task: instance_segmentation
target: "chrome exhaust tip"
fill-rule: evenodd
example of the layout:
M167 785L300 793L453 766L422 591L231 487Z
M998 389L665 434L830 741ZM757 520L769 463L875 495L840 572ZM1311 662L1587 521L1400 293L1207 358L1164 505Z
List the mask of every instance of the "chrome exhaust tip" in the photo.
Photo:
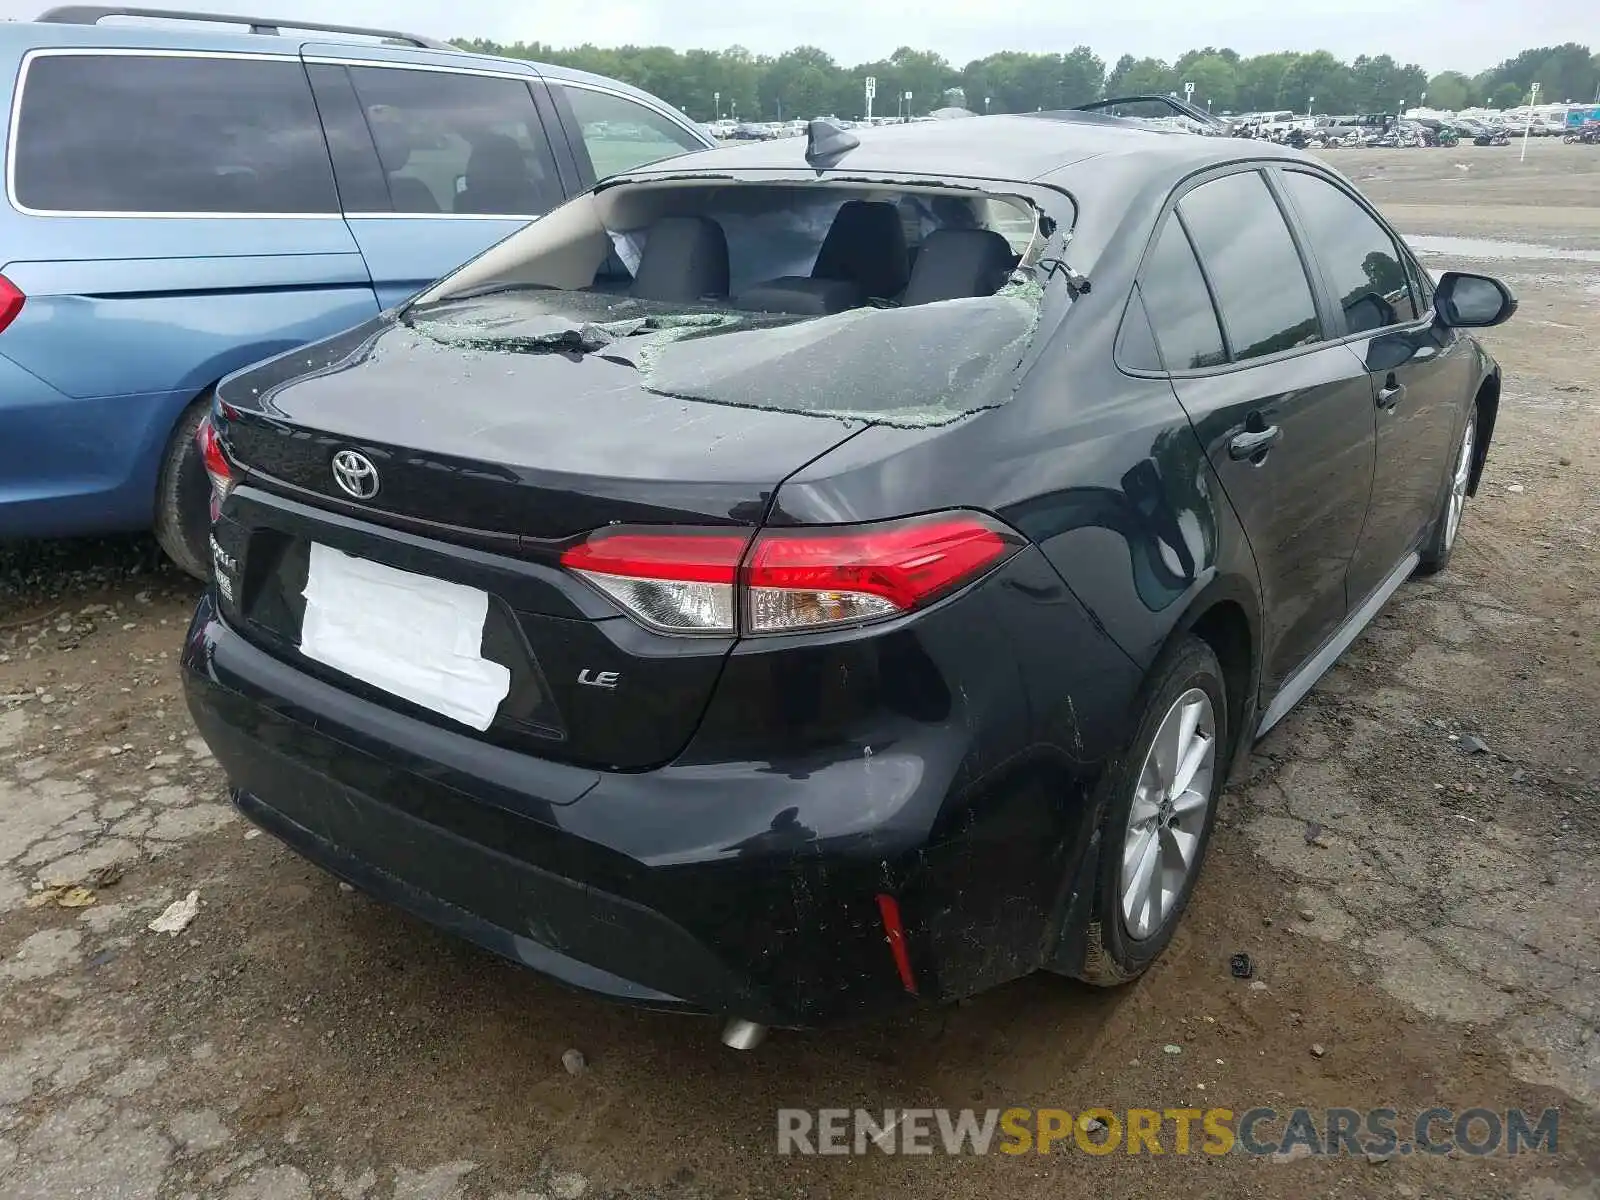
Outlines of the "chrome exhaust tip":
M734 1050L747 1051L755 1049L765 1040L768 1030L766 1026L746 1019L731 1018L725 1023L720 1040L724 1045Z

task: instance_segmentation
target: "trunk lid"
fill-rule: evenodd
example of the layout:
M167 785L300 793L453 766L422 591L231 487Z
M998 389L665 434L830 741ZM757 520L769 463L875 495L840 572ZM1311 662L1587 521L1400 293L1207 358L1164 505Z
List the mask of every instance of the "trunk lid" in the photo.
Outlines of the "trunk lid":
M636 360L650 348L624 337L591 351L578 343L586 323L559 317L516 339L509 331L470 336L470 301L445 336L385 316L324 342L289 353L226 381L219 392L230 413L228 439L231 453L252 473L310 496L348 503L331 470L334 453L348 448L366 455L378 470L380 489L360 507L378 520L390 515L541 542L566 539L615 522L757 525L775 488L786 476L866 426L862 423L668 397L646 390Z
M472 337L473 322L493 327L505 309L487 299L451 302L457 328L442 335L387 316L231 377L220 387L220 433L242 476L215 527L223 614L249 639L312 674L410 716L543 757L609 769L644 770L671 760L686 746L712 693L733 637L676 637L650 632L556 562L563 546L612 523L757 527L782 479L867 426L858 422L666 397L643 388L637 356L649 349L567 318L516 321ZM480 655L510 672L509 691L488 728L482 732L303 654L308 570L314 543L422 577L480 590L489 596ZM376 493L358 499L335 481L334 456L347 449L365 457L379 476ZM681 331L711 337L691 322Z

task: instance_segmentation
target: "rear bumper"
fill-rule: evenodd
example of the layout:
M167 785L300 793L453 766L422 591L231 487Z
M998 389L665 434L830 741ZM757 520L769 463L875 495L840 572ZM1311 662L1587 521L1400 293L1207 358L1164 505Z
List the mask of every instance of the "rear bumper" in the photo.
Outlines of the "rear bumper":
M68 536L150 528L161 456L176 420L193 396L175 392L83 398L68 397L0 355L0 537Z
M725 1013L772 1025L809 1026L965 996L1053 961L1094 818L1085 800L1098 774L1091 726L1062 731L1057 747L1026 719L1029 703L1015 666L997 661L981 708L898 704L877 714L876 725L843 742L799 742L791 753L733 754L745 701L714 702L690 748L668 767L634 773L600 771L538 759L395 711L310 676L246 640L221 617L210 594L199 605L182 655L187 698L198 727L230 778L240 810L305 856L386 901L569 985L644 1006ZM1062 602L1041 559L1026 554L994 580L993 603L1028 603L1059 622ZM897 900L915 980L906 988L884 930L878 896ZM923 644L970 642L978 608L931 615ZM1136 676L1080 649L1079 662L1111 705ZM930 658L916 678L923 692L939 683ZM724 680L718 697L753 694Z
M717 929L742 916L768 926L774 944L801 978L808 973L786 931L802 924L794 899L830 870L819 864L798 868L792 852L779 851L783 884L760 878L743 850L721 842L693 847L661 823L661 809L683 803L641 792L642 777L610 776L505 752L381 708L305 675L246 642L213 613L203 601L183 659L189 705L202 734L228 774L239 810L301 854L387 902L569 985L649 1007L734 1013L769 1024L799 1023L806 1014L771 998L751 974L729 961L731 946L712 947ZM880 932L868 928L875 904L867 891L856 922L841 894L849 884L831 880L827 889L840 919L854 926L843 948L857 957L850 973L877 977L850 989L891 1004L904 998ZM640 844L645 823L657 825L652 855ZM695 924L692 932L669 911Z
M208 595L197 612L182 656L189 708L235 789L235 802L244 814L308 858L384 900L569 985L648 1007L725 1013L775 1025L814 1025L964 994L998 966L1002 979L1036 967L1037 923L1018 914L1038 909L1037 897L1009 905L1021 946L984 910L1018 901L1019 875L998 862L1017 852L974 819L955 837L936 837L919 813L940 811L949 772L936 762L854 756L791 770L756 763L674 767L638 774L596 772L519 755L388 710L314 679L248 643L219 617ZM918 980L915 996L902 985L875 899L881 891L899 896ZM997 801L996 820L1014 838L1018 821L1045 820ZM951 913L989 925L991 942L976 941ZM1023 788L1024 803L1039 804L1043 790Z
M613 907L556 876L464 846L435 843L431 832L393 810L345 790L338 799L374 838L403 850L427 842L425 854L403 854L383 867L293 819L281 803L275 808L253 794L234 789L233 802L244 815L303 856L368 893L456 935L571 986L624 1002L660 1009L694 1009L694 1003L589 965L504 925L488 914L504 908L501 898L509 894L528 904L553 902L553 921L603 921L617 914L593 911ZM691 960L702 959L703 951L679 929L643 909L630 932L664 952L689 951ZM696 960L689 965L705 973L683 990L735 999L738 984L715 965ZM295 795L312 803L331 799L327 789L315 783Z

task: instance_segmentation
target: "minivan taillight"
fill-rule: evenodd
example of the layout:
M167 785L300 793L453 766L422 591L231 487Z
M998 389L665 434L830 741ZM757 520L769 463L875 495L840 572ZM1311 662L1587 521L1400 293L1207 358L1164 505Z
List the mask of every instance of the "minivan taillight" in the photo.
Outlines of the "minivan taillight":
M4 276L0 274L0 332L4 331L22 311L26 301L25 295Z
M213 522L219 516L222 503L236 482L231 465L222 447L221 442L209 413L199 424L196 435L197 446L212 489L210 509Z
M770 634L868 622L897 616L950 594L1000 562L1024 544L1020 535L995 519L973 512L947 512L870 525L765 529L755 536L714 529L616 527L600 530L562 555L562 564L591 583L648 627L671 633Z

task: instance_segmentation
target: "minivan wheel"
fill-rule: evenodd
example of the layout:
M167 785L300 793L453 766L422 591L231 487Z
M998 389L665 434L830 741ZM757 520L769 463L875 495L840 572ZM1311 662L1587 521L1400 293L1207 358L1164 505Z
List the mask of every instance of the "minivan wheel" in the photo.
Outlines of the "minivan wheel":
M188 406L180 417L164 452L157 486L154 532L159 544L172 561L188 574L203 581L209 580L211 574L209 548L211 486L196 444L196 435L200 424L210 409L212 401L209 392Z
M1429 538L1421 550L1419 573L1434 574L1444 570L1448 563L1458 536L1470 482L1476 443L1476 411L1468 417L1457 452L1453 459L1442 505Z
M1199 875L1214 824L1217 801L1226 776L1229 718L1222 669L1209 645L1189 635L1167 653L1147 684L1143 709L1131 739L1103 782L1104 810L1097 889L1086 937L1084 962L1076 977L1094 985L1111 986L1136 978L1160 955L1172 938Z

